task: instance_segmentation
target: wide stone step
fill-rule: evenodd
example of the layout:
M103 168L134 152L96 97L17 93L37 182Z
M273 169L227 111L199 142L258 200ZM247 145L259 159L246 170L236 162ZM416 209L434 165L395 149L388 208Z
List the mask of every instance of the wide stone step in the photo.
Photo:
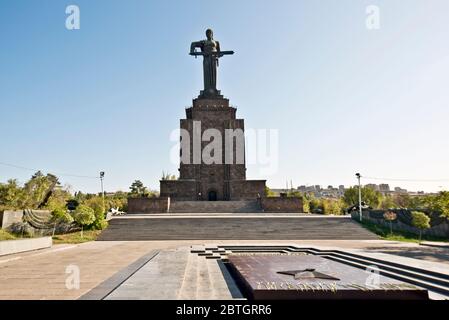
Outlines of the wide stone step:
M274 217L248 218L231 217L215 218L143 218L139 219L127 218L115 218L110 220L108 228L101 233L98 240L124 241L151 240L300 240L305 239L360 240L379 239L376 235L365 229L349 218L321 217L299 217L291 218L287 217L281 218Z

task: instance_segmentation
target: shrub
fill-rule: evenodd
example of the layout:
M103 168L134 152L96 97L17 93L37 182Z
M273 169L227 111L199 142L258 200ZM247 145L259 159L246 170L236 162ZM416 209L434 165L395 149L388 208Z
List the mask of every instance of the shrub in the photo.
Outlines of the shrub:
M81 227L81 237L83 237L83 232L84 226L90 225L94 223L95 221L95 213L93 209L85 205L79 205L75 211L73 216L76 223L78 223Z
M95 219L93 223L88 226L92 229L99 230L106 228L107 224L106 220L105 219L105 214L108 209L109 211L109 203L106 203L106 209L103 203L103 198L100 196L96 196L94 197L89 199L84 202L85 205L89 207L94 211Z
M326 214L333 214L338 215L342 214L343 210L343 205L342 201L333 199L323 199L322 202L322 207L325 215Z
M57 208L52 211L52 216L51 221L54 223L53 228L52 236L54 236L56 231L56 228L58 224L71 224L74 220L73 218L68 212L65 208Z
M57 208L52 211L52 221L56 222L56 223L60 222L65 223L72 223L74 220L72 216L66 210L62 208Z
M310 213L310 201L306 199L304 199L303 202L303 212L306 213Z
M430 228L430 219L425 213L417 211L412 211L412 225L419 229L419 239L421 242L422 234L422 230L424 230Z
M442 217L445 217L449 219L449 191L441 191L437 195L433 196L429 196L425 201L428 207L432 210L440 213Z
M271 190L269 187L265 186L265 196L268 197L273 197L277 195L272 191Z

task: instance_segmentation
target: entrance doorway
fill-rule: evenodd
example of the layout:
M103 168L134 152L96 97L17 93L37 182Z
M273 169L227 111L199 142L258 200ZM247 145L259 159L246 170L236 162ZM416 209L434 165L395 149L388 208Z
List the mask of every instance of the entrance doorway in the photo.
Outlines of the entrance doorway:
M213 191L209 191L208 194L208 201L217 201L217 192L212 190Z

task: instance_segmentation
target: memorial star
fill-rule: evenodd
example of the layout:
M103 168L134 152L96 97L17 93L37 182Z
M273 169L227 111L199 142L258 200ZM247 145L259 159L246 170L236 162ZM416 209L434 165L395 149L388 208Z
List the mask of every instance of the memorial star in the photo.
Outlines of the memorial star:
M337 280L341 280L337 278L317 271L314 270L316 269L303 269L305 270L301 270L281 271L276 272L280 274L291 275L295 277L293 278L297 280L304 279L318 279Z

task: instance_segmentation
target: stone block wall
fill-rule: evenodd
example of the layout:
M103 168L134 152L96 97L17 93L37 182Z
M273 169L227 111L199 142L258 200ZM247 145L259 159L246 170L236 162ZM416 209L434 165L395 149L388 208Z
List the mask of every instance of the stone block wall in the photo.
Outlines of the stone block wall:
M230 196L232 200L255 200L259 197L265 197L265 188L266 180L239 180L235 181L229 181L230 189Z
M198 194L198 188L197 184L195 180L160 180L160 197L165 198L169 197L174 199L181 200L192 201L197 200Z
M301 198L291 197L266 197L261 199L261 205L264 212L283 213L281 212L290 213L303 213L303 204Z
M149 213L166 213L169 211L170 201L170 197L160 197L156 198L128 198L128 214Z

